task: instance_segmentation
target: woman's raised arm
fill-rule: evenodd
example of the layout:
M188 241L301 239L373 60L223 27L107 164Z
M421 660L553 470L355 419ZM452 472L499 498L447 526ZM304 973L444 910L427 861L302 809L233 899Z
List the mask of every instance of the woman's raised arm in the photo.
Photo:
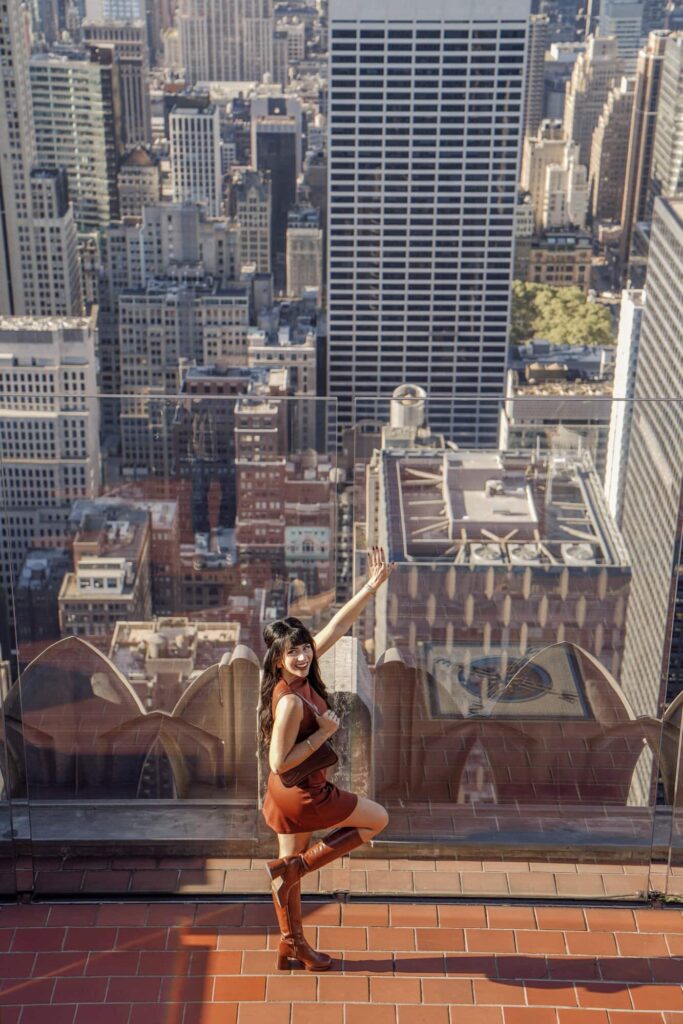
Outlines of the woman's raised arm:
M387 563L383 548L373 547L368 553L369 579L355 595L353 595L349 600L319 632L314 638L316 653L319 657L333 646L340 638L346 634L376 591L390 576L394 568L394 563Z

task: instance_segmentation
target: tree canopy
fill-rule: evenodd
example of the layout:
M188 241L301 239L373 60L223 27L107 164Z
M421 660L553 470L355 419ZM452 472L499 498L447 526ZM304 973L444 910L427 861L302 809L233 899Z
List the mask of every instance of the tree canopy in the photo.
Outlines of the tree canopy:
M579 287L556 287L528 282L514 281L513 286L511 344L522 344L533 339L545 339L555 344L592 345L609 345L614 343L610 311L605 305L589 301Z

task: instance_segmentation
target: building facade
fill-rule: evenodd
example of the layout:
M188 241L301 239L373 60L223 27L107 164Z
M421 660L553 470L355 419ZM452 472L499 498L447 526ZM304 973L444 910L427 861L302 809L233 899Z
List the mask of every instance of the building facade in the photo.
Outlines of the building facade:
M610 93L593 135L591 151L590 179L593 220L619 223L621 217L629 143L629 136L635 92L635 79L625 77Z
M327 394L337 399L341 425L348 425L356 414L354 399L370 402L408 380L423 386L431 398L452 400L439 403L445 417L442 428L455 440L495 438L499 400L503 394L514 243L514 215L519 165L529 4L523 0L459 0L447 9L430 0L417 11L405 0L333 1L330 10L331 66L330 91L328 334L329 348Z
M683 93L683 32L668 36L666 40L661 75L653 148L648 213L651 217L654 201L660 196L670 198L677 196L683 188L683 105L680 100Z
M545 56L550 42L549 19L547 15L535 14L530 17L528 60L525 88L524 108L523 137L536 135L544 115L545 67Z
M84 311L84 301L78 245L78 240L73 208L69 201L67 176L64 169L48 169L36 168L31 173L30 180L33 227L35 289L34 309L38 316L80 316Z
M647 208L662 70L667 34L663 31L649 34L646 46L639 53L636 74L635 90L630 128L621 217L622 233L620 244L620 262L623 274L627 276L633 228L637 222L646 220Z
M644 4L643 0L602 0L599 23L599 35L604 36L612 36L616 38L624 73L633 73L643 34L643 26Z
M586 51L578 56L567 89L564 116L564 135L579 145L579 159L586 167L590 166L591 147L593 134L610 91L621 77L622 67L616 37L608 36L589 39Z
M35 160L32 105L28 68L29 52L26 12L19 0L7 0L0 21L0 47L4 56L0 68L0 150L4 155L0 163L0 194L2 206L0 221L0 315L21 315L35 312L33 261L33 241L31 227L31 203L29 175Z
M641 327L635 381L633 413L624 488L622 532L630 553L634 574L626 626L626 640L622 686L636 713L656 715L675 694L667 692L671 633L680 563L683 493L683 415L680 368L683 357L683 337L679 328L683 318L683 297L680 286L683 275L683 201L659 199L655 205L648 263L647 296ZM671 401L652 400L663 396Z
M36 54L30 60L30 71L37 156L38 162L49 167L66 168L76 222L80 231L97 231L119 216L117 184L118 161L121 150L121 124L119 99L118 68L112 48L92 47L86 52L74 50L66 54Z
M147 29L143 21L122 23L114 21L96 24L86 22L83 26L83 38L87 43L97 46L112 46L118 66L118 82L120 101L121 135L121 147L128 149L140 145L148 145L152 142L151 127L151 114L149 90L149 71Z
M97 495L100 484L98 404L89 398L96 394L96 323L94 317L0 317L0 446L3 452L2 546L0 550L0 584L7 593L11 574L18 578L24 558L31 548L53 546L63 540L71 502L77 499Z
M627 466L633 416L633 404L640 337L646 297L645 290L626 289L622 293L612 403L605 483L605 490L611 514L620 528L622 521L625 477Z
M170 112L170 148L173 198L176 203L191 202L202 205L209 216L219 216L222 206L222 177L220 118L218 108L213 105L202 108L187 107L179 104Z
M271 182L270 175L246 168L239 168L233 172L229 195L229 208L231 217L239 224L241 258L244 264L253 265L258 273L270 273L272 264L271 257Z

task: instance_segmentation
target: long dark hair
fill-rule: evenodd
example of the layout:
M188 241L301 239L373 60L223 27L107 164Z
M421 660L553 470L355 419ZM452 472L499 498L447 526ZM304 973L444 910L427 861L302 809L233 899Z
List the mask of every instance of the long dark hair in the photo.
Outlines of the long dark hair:
M283 619L277 620L265 627L263 637L268 649L264 659L260 696L259 721L259 744L262 750L266 750L270 742L273 727L272 696L275 687L281 677L279 664L288 647L295 647L306 643L312 647L313 655L307 679L313 690L330 706L329 696L322 679L312 634L298 618L288 617Z

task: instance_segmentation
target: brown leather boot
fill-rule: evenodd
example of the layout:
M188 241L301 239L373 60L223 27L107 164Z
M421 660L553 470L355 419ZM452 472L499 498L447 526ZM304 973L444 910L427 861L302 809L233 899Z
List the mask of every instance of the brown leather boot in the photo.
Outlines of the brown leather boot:
M357 828L346 827L336 830L314 845L302 854L268 862L267 869L272 881L273 898L282 908L286 902L292 886L306 874L319 869L339 858L365 842Z
M306 940L303 930L301 908L301 894L300 883L295 883L290 890L286 908L282 908L274 901L281 930L281 940L278 948L277 969L285 970L298 962L308 971L326 971L333 965L331 957L312 948Z

